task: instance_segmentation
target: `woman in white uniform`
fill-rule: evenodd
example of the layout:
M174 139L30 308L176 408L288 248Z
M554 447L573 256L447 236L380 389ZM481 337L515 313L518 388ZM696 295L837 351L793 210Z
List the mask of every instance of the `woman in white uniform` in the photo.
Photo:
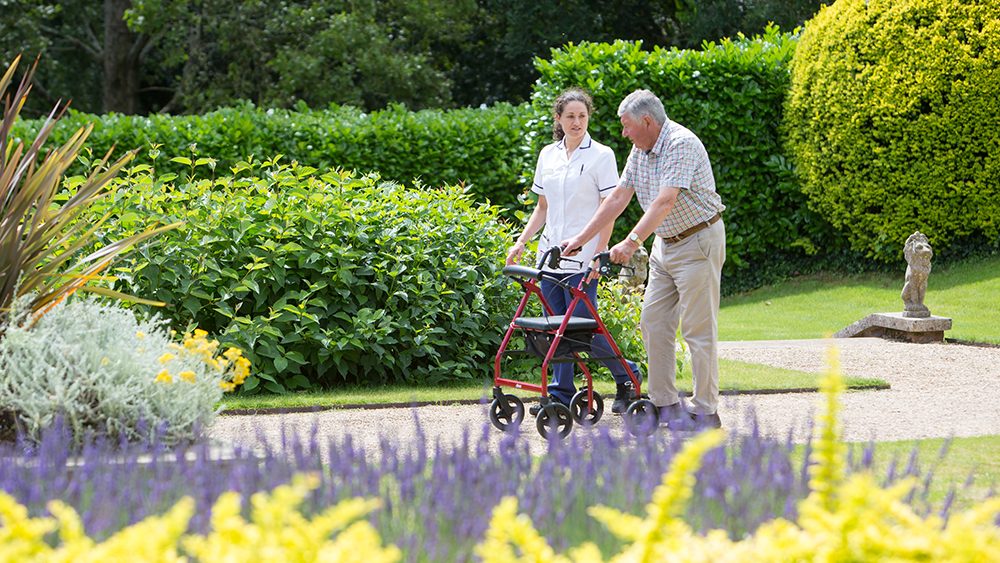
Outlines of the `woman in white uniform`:
M532 190L538 197L537 204L523 231L509 251L506 260L507 265L519 263L527 242L545 225L539 246L540 252L579 232L588 224L603 200L617 185L619 177L614 153L610 148L593 140L587 130L592 108L592 99L585 91L573 88L563 92L554 103L553 143L543 148L539 154ZM605 250L613 227L610 223L607 228L585 244L581 252L573 257L580 265L564 262L560 269L549 270L571 286L577 286L594 255ZM574 363L559 363L554 365L552 378L548 386L548 394L567 406L576 390L574 383ZM603 362L611 371L618 387L611 412L620 413L627 407L632 391L630 380L620 362L610 360ZM566 314L566 309L572 299L570 292L552 281L542 280L541 291L556 314ZM600 336L591 343L595 355L606 356L613 355L605 337ZM587 296L596 307L597 282L587 285ZM591 312L581 303L569 314L589 318ZM630 361L633 371L639 375L637 364Z

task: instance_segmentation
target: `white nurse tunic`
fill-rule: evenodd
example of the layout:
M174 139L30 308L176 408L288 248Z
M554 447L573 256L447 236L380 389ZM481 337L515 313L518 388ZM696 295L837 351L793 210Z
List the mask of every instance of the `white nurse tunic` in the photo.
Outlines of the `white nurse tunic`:
M596 212L602 200L609 195L617 185L619 178L615 156L610 148L593 140L587 132L576 150L567 159L565 140L547 145L540 152L531 191L547 198L547 208L545 226L539 246L539 255L552 246L579 233L589 222ZM553 270L546 267L547 271L574 273L586 269L597 251L598 235L586 243L580 253L571 258L582 263L563 262L561 269Z

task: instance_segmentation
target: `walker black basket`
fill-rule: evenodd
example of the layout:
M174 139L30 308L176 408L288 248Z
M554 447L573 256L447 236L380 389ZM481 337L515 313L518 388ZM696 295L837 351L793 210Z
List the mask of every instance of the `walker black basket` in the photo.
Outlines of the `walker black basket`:
M591 341L594 335L592 330L581 330L579 331L568 331L564 334L557 347L553 357L558 359L573 358L574 353L591 351ZM525 331L526 350L537 357L545 358L555 338L555 334L546 332L532 331Z

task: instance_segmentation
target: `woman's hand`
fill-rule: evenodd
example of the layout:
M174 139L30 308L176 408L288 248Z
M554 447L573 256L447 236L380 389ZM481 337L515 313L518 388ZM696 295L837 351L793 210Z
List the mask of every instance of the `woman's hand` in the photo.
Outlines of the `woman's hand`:
M518 264L521 257L525 249L525 244L521 242L517 242L509 248L508 253L506 259L506 265L513 265Z
M591 263L590 268L590 274L587 276L586 283L591 283L596 280L600 279L601 275L600 270L600 263L599 259L595 256Z

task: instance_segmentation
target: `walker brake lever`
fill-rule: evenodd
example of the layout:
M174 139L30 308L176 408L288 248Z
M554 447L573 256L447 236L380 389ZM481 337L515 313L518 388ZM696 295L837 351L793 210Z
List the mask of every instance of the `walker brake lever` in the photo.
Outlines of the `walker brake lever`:
M559 269L562 262L568 262L573 263L579 266L582 266L582 262L577 260L561 257L563 249L557 245L550 248L546 253L548 257L548 267L554 269Z
M627 270L631 273L628 275L635 275L635 268L631 266L622 265L611 262L609 250L599 254L594 258L598 260L598 270L601 276L608 276L612 274L614 268L618 268L618 272Z

